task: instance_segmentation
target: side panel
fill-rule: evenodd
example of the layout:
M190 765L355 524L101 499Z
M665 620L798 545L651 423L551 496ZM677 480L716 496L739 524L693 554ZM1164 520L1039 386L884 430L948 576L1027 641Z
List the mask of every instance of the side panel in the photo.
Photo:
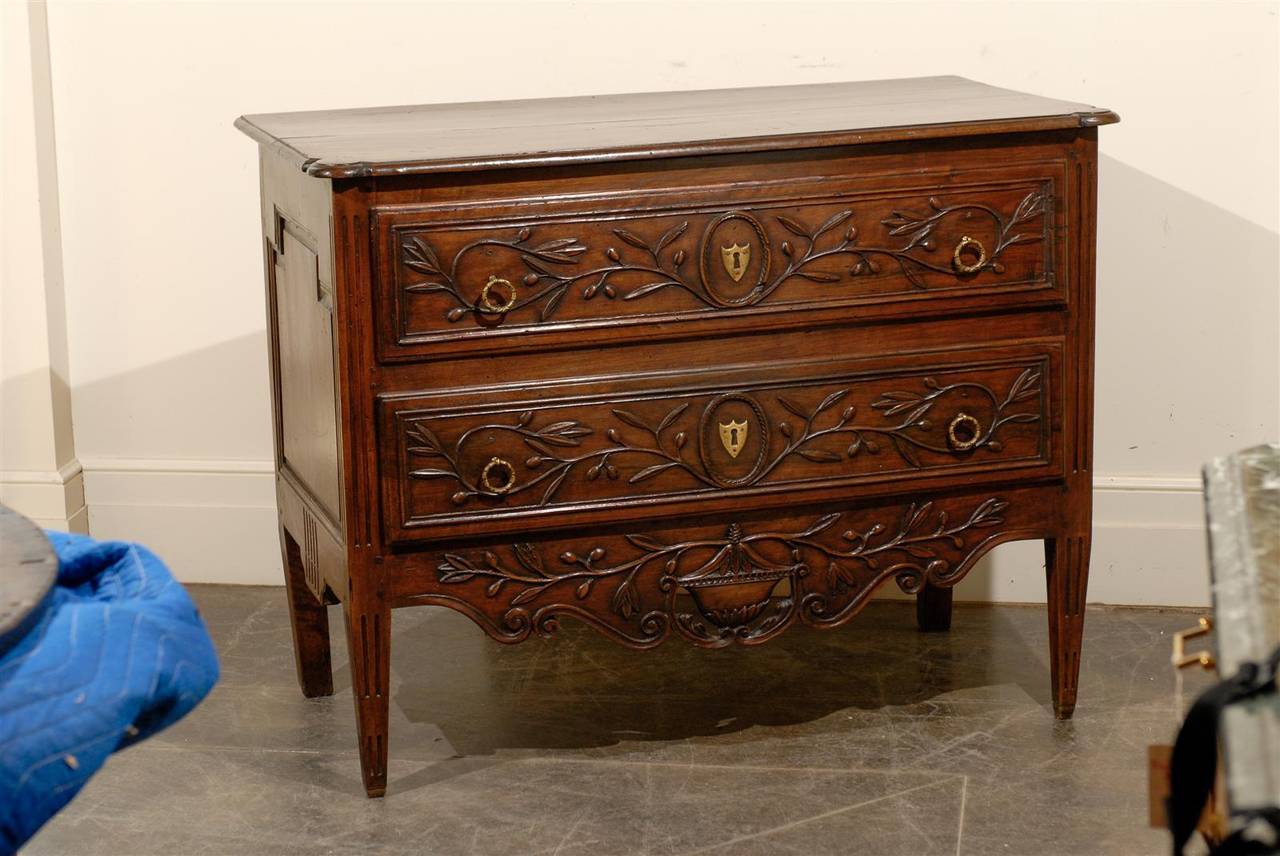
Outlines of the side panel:
M277 156L264 151L260 155L262 202L262 230L265 254L268 346L270 354L278 502L282 524L300 545L308 583L320 595L326 586L337 592L346 576L341 557L346 515L340 459L342 428L337 418L336 329L333 294L333 245L329 225L331 217L331 182L308 177Z
M277 254L274 298L277 348L280 369L279 390L282 465L315 495L320 504L335 520L339 518L340 498L335 392L332 301L329 290L319 282L316 253L287 224L283 230L281 252Z

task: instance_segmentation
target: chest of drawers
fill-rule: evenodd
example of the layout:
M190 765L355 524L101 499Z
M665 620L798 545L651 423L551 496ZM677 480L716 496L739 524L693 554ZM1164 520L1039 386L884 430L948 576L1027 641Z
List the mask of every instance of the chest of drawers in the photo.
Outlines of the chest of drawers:
M326 603L344 605L365 789L373 796L386 790L391 609L422 604L453 607L503 643L554 633L562 617L579 618L625 645L648 649L673 636L703 647L761 644L797 623L829 628L851 619L882 584L916 594L922 630L948 628L952 587L991 546L1019 538L1045 540L1054 712L1069 717L1075 704L1090 537L1096 126L1117 121L1109 111L1002 90L955 77L899 81L248 116L236 124L259 143L281 533L300 683L308 696L332 693Z

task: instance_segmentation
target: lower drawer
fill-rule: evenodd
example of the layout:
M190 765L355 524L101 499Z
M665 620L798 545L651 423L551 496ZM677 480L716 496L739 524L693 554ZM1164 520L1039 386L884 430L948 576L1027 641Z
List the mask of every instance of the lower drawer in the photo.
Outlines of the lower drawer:
M1042 478L1060 473L1060 341L890 357L766 363L673 376L669 373L485 391L407 392L380 396L378 409L384 521L389 542L466 537L482 522L486 532L542 529L849 497L854 492L899 490L904 482L949 479L965 485L986 479Z
M969 493L923 492L910 497L869 503L833 503L765 512L730 514L580 532L506 536L478 544L429 547L407 554L387 579L388 597L397 607L429 602L466 612L497 641L518 642L532 634L551 635L564 615L581 619L631 647L651 647L676 634L701 647L761 644L797 622L819 627L835 627L855 615L879 587L894 584L909 594L929 586L952 587L992 546L1012 540L1048 537L1062 496L1056 485L1023 487L981 486Z

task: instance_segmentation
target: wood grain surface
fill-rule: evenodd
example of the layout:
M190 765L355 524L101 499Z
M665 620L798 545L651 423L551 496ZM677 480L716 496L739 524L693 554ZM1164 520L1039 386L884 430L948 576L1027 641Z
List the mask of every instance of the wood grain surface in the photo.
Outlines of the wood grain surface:
M249 115L240 118L236 126L310 174L330 178L423 173L523 165L546 165L857 144L904 138L918 139L1095 126L1119 121L1114 113L1091 105L1046 98L978 83L961 77L947 76L876 81L409 106Z

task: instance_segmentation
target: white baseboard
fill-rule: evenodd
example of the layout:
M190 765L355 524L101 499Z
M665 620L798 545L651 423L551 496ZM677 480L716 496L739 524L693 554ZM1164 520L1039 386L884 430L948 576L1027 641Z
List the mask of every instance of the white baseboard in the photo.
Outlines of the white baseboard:
M83 533L87 531L88 518L85 497L85 487L81 462L73 459L55 471L0 471L0 502L31 519L42 528Z
M188 583L283 584L279 541L273 464L269 461L219 461L127 459L86 459L84 463L90 532L97 538L139 541L163 558L180 581Z
M90 528L95 537L134 540L147 544L167 561L181 581L276 585L282 582L272 464L268 461L178 461L107 459L84 461ZM1210 605L1200 478L1193 477L1116 474L1095 478L1095 525L1089 595L1090 603L1181 606ZM1043 550L1037 541L1002 545L986 557L957 588L957 600L995 602L1044 602Z
M1201 479L1193 477L1157 477L1142 475L1114 475L1094 477L1094 522L1088 602L1106 604L1207 607L1211 604ZM1046 598L1043 549L1039 542L1016 542L998 547L985 557L956 588L955 599L962 601L1043 603Z

